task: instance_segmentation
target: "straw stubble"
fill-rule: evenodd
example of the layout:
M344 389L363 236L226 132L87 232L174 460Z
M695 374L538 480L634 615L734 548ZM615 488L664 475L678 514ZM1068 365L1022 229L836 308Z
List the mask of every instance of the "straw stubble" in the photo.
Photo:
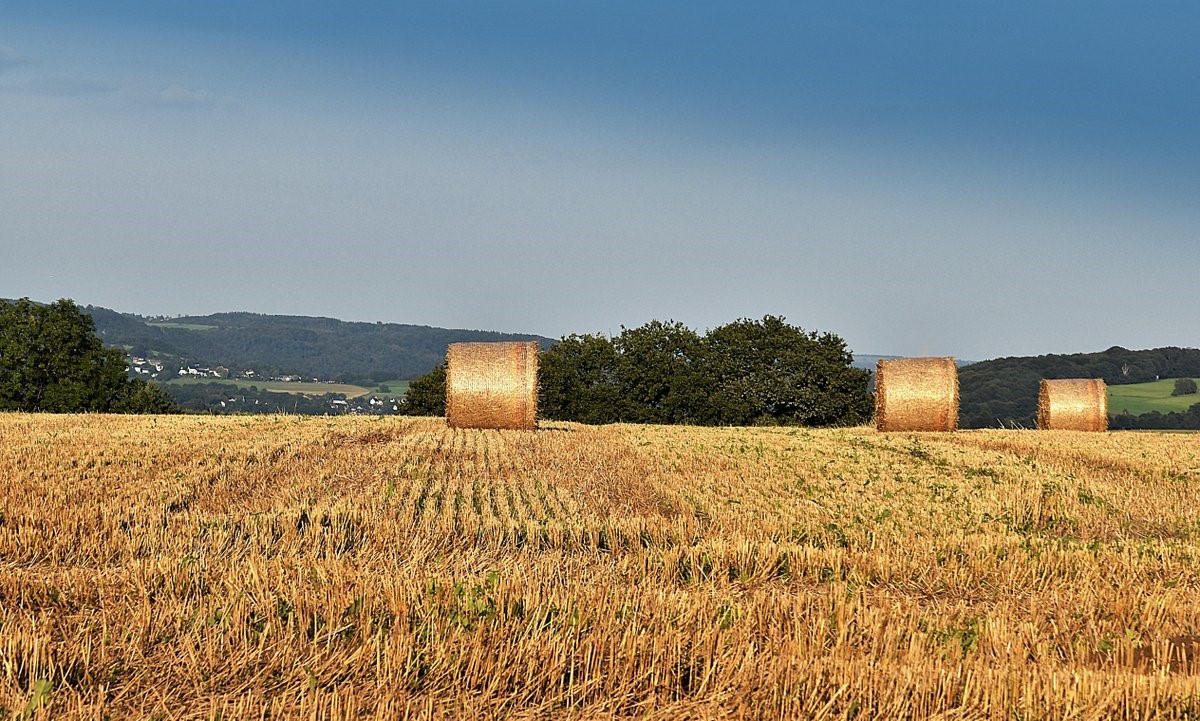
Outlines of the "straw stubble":
M1200 471L1193 438L1174 434L1050 434L995 430L870 443L859 428L808 429L800 437L773 429L551 423L546 433L460 431L428 417L0 415L0 717L75 720L160 717L258 719L645 718L654 721L712 718L1193 719L1200 694L1200 584L1195 583L1195 519L1186 477Z

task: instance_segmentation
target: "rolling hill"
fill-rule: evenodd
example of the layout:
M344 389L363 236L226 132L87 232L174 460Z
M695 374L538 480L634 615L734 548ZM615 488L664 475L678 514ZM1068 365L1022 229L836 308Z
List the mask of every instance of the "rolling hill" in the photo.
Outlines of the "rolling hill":
M444 359L448 344L456 342L489 341L538 341L544 348L555 341L538 335L400 324L351 322L319 317L270 315L238 312L164 319L127 314L89 305L84 310L92 317L105 344L126 348L132 355L162 360L168 368L184 365L221 366L234 373L253 369L259 377L291 375L370 385L369 381L415 378L431 370Z

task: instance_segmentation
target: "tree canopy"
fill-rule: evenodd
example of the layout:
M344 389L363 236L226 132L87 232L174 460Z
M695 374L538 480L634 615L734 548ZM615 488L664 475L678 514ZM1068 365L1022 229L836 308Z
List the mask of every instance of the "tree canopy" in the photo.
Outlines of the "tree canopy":
M539 357L539 415L543 417L572 420L583 423L600 424L633 417L635 413L632 402L623 397L618 376L621 359L616 348L609 339L598 335L573 335L562 338L552 349L542 352Z
M0 301L0 410L38 412L77 412L160 413L175 410L175 402L158 387L139 380L128 378L125 354L118 349L106 348L96 334L92 319L70 300L64 299L48 305L35 304L27 298L14 302Z

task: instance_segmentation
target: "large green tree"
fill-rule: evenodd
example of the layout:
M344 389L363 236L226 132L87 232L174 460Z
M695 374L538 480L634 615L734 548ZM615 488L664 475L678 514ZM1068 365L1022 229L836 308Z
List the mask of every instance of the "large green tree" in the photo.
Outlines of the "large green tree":
M638 328L623 328L621 334L612 341L619 358L618 375L621 393L632 408L625 420L646 423L673 424L702 424L710 415L708 391L703 386L702 368L702 339L695 331L676 321L663 322L654 320Z
M119 349L105 348L95 332L93 321L72 300L64 299L48 305L35 304L26 298L15 302L0 301L0 410L39 412L168 412L175 409L175 404L166 393L156 386L128 378L126 357Z
M604 336L587 334L581 335L574 334L562 338L557 344L539 354L539 416L550 419L575 421L593 424L599 424L631 420L633 413L630 402L623 396L618 375L621 360L612 342Z
M760 320L743 319L710 330L704 338L700 364L705 388L709 395L710 422L734 425L770 424L827 426L864 423L872 416L873 402L867 391L870 372L852 366L853 357L840 337L831 333L817 334L786 323L783 317L769 315Z

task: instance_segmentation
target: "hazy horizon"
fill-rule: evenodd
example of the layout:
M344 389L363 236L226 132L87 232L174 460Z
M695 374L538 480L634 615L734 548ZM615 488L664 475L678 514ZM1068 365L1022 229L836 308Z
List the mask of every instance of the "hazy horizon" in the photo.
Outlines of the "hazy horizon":
M967 359L1197 345L1191 289L1200 223L1200 84L1199 5L862 3L858 5L766 2L753 8L661 2L486 4L212 2L197 4L128 0L106 3L9 1L0 13L0 296L80 302L148 316L243 311L541 334L606 333L670 318L701 330L745 317L780 315L807 330L835 332L860 354L953 355Z

